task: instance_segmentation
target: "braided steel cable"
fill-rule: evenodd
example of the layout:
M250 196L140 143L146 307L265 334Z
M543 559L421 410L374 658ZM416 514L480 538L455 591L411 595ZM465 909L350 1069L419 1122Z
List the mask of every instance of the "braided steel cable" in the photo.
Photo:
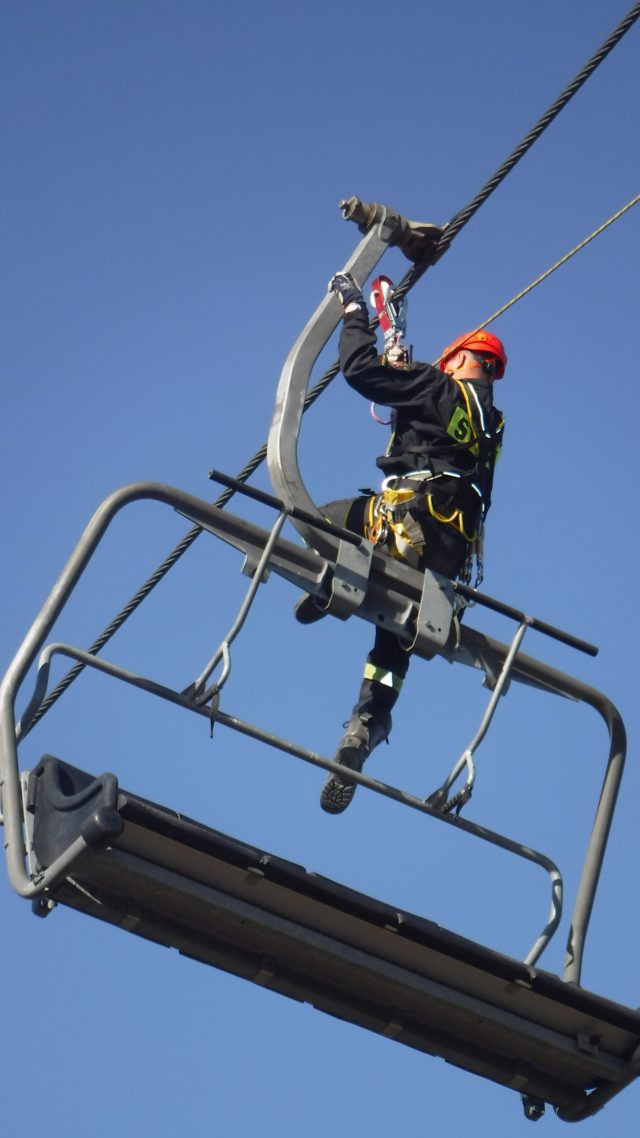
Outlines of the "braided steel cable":
M176 563L187 551L203 531L201 526L195 525L186 534L91 645L87 652L96 656ZM26 735L68 688L84 669L85 665L77 662L65 675L42 703L24 733ZM339 367L336 363L326 373L306 397L304 405L305 411L312 405L339 371ZM267 443L263 445L235 478L244 484L265 460L267 451ZM221 493L212 505L222 509L237 491L229 487Z
M446 251L457 235L587 80L637 20L640 16L640 0L635 5L547 111L473 199L448 222L427 263L413 266L394 291L393 295L402 298ZM202 527L194 525L87 650L94 656L101 650L175 564L191 546L202 531ZM30 724L30 730L67 689L84 668L84 664L75 664L43 702ZM305 399L304 410L308 410L340 371L336 362L325 373ZM266 458L267 448L265 443L236 477L239 482L246 482ZM228 487L212 504L222 509L236 492ZM378 322L375 318L370 324L374 328Z
M597 228L588 236L557 261L543 273L485 320L475 329L474 333L485 328L527 295L535 288L541 284L598 236L633 207L640 202L640 194L638 194Z
M634 6L555 101L474 198L447 223L429 261L423 265L416 265L410 269L394 291L394 295L401 299L436 261L446 252L455 237L484 203L562 110L638 19L640 15L640 1Z

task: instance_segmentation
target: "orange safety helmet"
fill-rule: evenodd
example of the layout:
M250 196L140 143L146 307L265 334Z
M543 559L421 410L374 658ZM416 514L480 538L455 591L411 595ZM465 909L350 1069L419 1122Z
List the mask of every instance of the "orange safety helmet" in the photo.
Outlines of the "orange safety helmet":
M466 348L472 351L485 352L494 355L497 360L494 379L501 379L504 375L507 362L507 355L503 344L495 335L484 330L479 330L462 335L445 348L441 354L438 365L443 371L443 365L457 352Z

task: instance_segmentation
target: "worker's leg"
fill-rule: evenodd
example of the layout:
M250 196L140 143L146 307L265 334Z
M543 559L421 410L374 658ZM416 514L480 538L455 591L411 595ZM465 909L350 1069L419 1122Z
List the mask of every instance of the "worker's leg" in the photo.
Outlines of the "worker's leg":
M377 745L388 736L392 726L391 712L399 695L409 664L409 656L394 635L377 628L375 644L367 659L359 695L351 716L337 749L335 760L351 770L361 771L366 760ZM321 795L321 808L333 814L341 813L352 801L356 788L354 782L337 775L331 775L323 788Z
M377 627L374 647L368 657L358 698L336 752L335 760L349 769L361 771L364 763L375 747L388 736L392 725L391 712L398 696L409 665L409 657L395 636ZM336 501L322 507L323 513L332 521L359 534L365 534L371 496L364 495L355 499ZM320 804L324 810L332 814L341 813L350 803L357 788L353 782L331 774L322 791Z
M341 527L349 529L356 534L364 536L364 529L366 513L371 496L366 495L353 499L344 499L331 502L319 507L322 513L326 519ZM304 624L311 624L321 620L327 612L318 606L314 597L308 594L303 594L294 607L294 613L298 622Z
M374 647L368 657L359 696L336 752L335 761L351 770L361 771L365 762L375 747L388 736L392 725L391 713L399 694L409 666L409 655L395 635L377 627ZM467 546L463 538L449 526L442 525L429 518L425 520L425 549L420 568L429 566L435 571L454 578L460 570L466 556ZM355 793L356 785L347 778L332 774L323 787L320 806L327 812L334 814L340 813L348 807ZM366 511L369 498L354 500L342 514L350 528L363 533ZM330 505L344 507L343 502Z

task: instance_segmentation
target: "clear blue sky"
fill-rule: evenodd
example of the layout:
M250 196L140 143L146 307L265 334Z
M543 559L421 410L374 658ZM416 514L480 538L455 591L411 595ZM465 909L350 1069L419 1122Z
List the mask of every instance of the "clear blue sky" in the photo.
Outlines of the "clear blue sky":
M351 251L358 233L341 220L337 202L353 194L392 205L409 217L443 223L468 202L626 13L631 0L388 2L213 0L6 0L0 5L3 446L0 661L6 668L93 510L113 489L139 479L164 481L211 500L210 466L236 473L266 438L278 376L290 346ZM4 1131L24 1138L185 1134L338 1136L416 1134L510 1138L527 1126L516 1094L64 909L39 922L1 876L3 996L2 1100ZM508 428L487 535L486 591L600 645L595 661L529 633L524 648L607 693L623 713L629 734L629 762L587 945L584 986L629 1006L640 1004L639 913L630 884L638 862L637 537L637 426L640 410L632 329L637 321L640 210L632 211L496 324L511 361L498 393ZM321 773L220 728L211 742L205 722L106 679L85 674L29 737L20 758L27 770L47 751L93 771L113 770L125 788L518 958L526 954L547 914L547 886L540 873L364 791L337 820L318 810ZM409 328L418 358L432 359L458 333L479 323L639 192L640 25L635 27L410 295ZM568 920L607 757L606 732L589 709L514 688L478 756L478 785L467 815L548 853L565 872L568 916L540 965L561 970ZM356 619L303 629L292 620L292 588L271 579L235 652L223 709L330 756L356 693L372 629ZM107 648L106 657L180 689L198 674L232 621L245 586L240 558L205 534ZM370 772L420 795L437 787L475 730L486 698L476 673L414 661L389 747L377 752ZM158 505L138 505L118 520L60 623L56 638L87 646L189 527ZM318 501L351 493L372 481L387 436L339 378L305 420L299 462ZM640 1098L636 1085L582 1129L596 1138L636 1135ZM505 638L510 626L477 613L471 622ZM266 522L266 515L236 498L231 510ZM383 267L396 279L405 267L393 253ZM560 1133L564 1125L550 1114L540 1125Z

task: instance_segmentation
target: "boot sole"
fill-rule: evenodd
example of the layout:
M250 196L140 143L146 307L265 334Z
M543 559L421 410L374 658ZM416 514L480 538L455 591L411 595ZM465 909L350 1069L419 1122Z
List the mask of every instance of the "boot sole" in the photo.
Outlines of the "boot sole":
M356 785L352 783L344 783L336 776L332 775L323 788L320 797L320 805L323 811L333 815L340 814L350 805L356 790Z
M338 814L347 809L353 799L358 785L346 778L333 774L329 777L322 790L320 798L320 806L326 812L332 814ZM335 759L347 768L361 772L366 756L361 757L356 753L362 746L362 741L354 740L355 745L342 747Z

